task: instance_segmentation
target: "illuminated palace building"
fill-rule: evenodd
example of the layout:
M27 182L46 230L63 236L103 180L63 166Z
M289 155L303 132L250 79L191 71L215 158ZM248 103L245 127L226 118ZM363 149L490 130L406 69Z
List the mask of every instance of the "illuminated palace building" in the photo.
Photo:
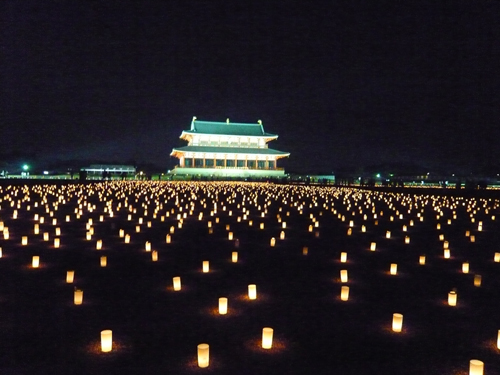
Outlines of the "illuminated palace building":
M277 167L277 159L289 156L289 153L268 148L267 142L277 139L277 135L266 133L260 120L256 123L230 123L229 119L225 122L216 122L200 121L193 117L190 129L182 132L180 138L188 142L188 146L174 148L171 155L179 159L180 163L171 173L175 175L185 175L227 177L257 177L261 178L274 177L280 177L285 175L284 169Z

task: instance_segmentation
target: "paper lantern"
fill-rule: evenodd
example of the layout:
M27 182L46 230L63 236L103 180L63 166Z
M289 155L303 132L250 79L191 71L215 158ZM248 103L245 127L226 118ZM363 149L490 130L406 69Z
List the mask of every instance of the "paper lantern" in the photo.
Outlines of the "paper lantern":
M494 255L494 262L500 262L500 252L496 252Z
M457 302L457 293L454 291L450 291L448 295L448 302L449 306L456 306Z
M472 359L471 361L470 359L469 375L483 375L484 373L484 363L481 361L480 360Z
M445 249L444 252L444 258L446 259L450 259L451 253L450 255L450 251L449 249Z
M166 236L166 243L171 243L171 236L172 235L168 234Z
M100 266L102 267L106 267L107 265L107 257L105 256L101 256L100 259Z
M308 255L308 247L303 247L302 252L303 255Z
M500 349L500 329L498 330L497 339L497 348Z
M50 240L49 239L49 234L48 232L44 232L43 236L43 240L46 241Z
M349 286L342 286L341 289L341 300L343 301L347 301L349 297Z
M158 252L155 250L153 250L152 253L152 261L156 262L157 260L158 262Z
M386 231L386 238L390 238L391 236L391 232L390 231Z
M231 259L233 263L237 263L238 261L238 252L234 251L233 250Z
M403 319L403 315L399 313L395 313L393 314L392 329L393 331L398 333L402 331Z
M228 240L233 240L233 232L229 232L228 235Z
M125 231L122 229L120 229L119 232L119 237L122 238L125 236Z
M104 330L102 331L101 332L101 348L102 352L111 352L112 350L112 330Z
M75 289L74 292L74 304L77 305L81 305L83 302L83 291L78 289Z
M474 275L474 286L479 287L481 286L482 281L482 277L483 276L475 274L477 275Z
M347 233L348 236L351 236L352 234L352 228L348 228Z
M272 348L273 336L273 329L269 327L264 327L262 333L262 348L265 349L270 349Z
M34 268L38 268L40 264L40 260L39 256L33 256L32 259L32 267Z
M34 234L37 234L38 236L39 232L39 224L37 223L35 224L34 225Z
M96 244L96 248L97 250L101 250L102 248L102 240L98 240Z
M363 233L366 232L366 226L364 225L362 225L361 230Z
M253 300L257 299L257 288L255 284L252 284L248 285L248 296L250 300Z
M136 233L139 233L141 229L140 225L136 225L135 229L136 227Z
M145 250L146 252L150 252L151 250L151 243L148 241L146 241L145 246Z
M270 246L272 247L276 246L275 245L276 240L273 236L270 241Z
M449 243L448 241L444 241L443 244L443 249L448 249L449 247ZM444 236L443 237L444 239Z
M439 222L436 227L437 230L440 230L441 229L441 225Z
M22 240L21 243L24 247L25 246L28 244L28 237L26 236L22 236Z
M347 261L347 252L341 252L341 255L340 259L341 263L346 263Z
M180 291L181 289L181 278L177 276L178 277L173 277L173 285L174 291Z
M228 303L228 299L225 297L220 297L219 299L219 303L218 307L219 311L219 314L223 315L227 314Z
M89 241L91 240L92 234L89 232L87 232L86 235L86 240Z
M282 222L282 228L285 229L286 229L287 225L286 226L286 222Z
M464 273L468 273L469 271L469 264L468 262L464 262L462 265L462 272Z
M341 282L344 283L348 282L348 274L347 270L341 270L340 272Z
M370 251L375 251L376 249L376 244L375 242L371 242L370 249Z
M125 243L130 243L130 236L131 235L127 234L125 236Z
M476 236L472 235L470 237L470 242L475 242L475 237Z
M393 263L390 266L390 274L392 275L396 275L397 273L397 264Z
M0 246L0 257L1 259L3 255L2 251L2 249Z
M260 228L261 230L264 229L264 223L260 223Z
M74 271L67 271L66 278L66 283L73 283L74 279Z
M407 236L405 238L405 244L409 244L410 242L410 238L411 237Z
M55 230L55 234L56 236L60 236L61 234L61 230L58 226Z
M201 368L207 368L209 365L209 345L205 343L202 343L197 346L198 366Z
M209 271L209 261L203 261L202 264L202 269L203 273L208 273Z
M280 233L280 239L283 240L285 239L285 233L286 232L282 231Z

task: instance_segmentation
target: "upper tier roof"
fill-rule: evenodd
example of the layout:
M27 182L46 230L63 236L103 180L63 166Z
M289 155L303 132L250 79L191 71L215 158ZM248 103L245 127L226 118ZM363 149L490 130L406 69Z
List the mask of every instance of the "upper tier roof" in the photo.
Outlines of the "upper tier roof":
M265 132L262 124L258 123L240 123L214 122L194 120L191 124L191 129L187 131L183 131L183 133L194 134L211 134L224 135L247 136L254 136L277 137L277 135L268 133Z

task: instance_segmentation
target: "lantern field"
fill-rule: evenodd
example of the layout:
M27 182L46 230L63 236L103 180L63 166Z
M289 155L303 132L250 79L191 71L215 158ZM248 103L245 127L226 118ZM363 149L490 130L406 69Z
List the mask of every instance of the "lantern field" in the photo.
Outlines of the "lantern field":
M354 374L369 364L374 373L406 373L411 362L414 373L424 373L432 366L439 374L468 373L494 375L500 353L500 327L494 322L500 309L500 263L499 222L500 199L424 193L420 194L368 191L344 187L228 182L120 182L84 184L0 185L0 307L1 311L0 338L4 344L0 371L19 373L45 372L78 373L81 368L102 375L114 365L112 373L131 374L136 369L147 369L151 373L186 373L206 370L224 374L260 372L265 363L268 373L321 373L321 368L333 373ZM55 367L44 358L64 358ZM21 359L29 351L29 363ZM101 327L112 327L114 335ZM337 357L328 353L349 353Z

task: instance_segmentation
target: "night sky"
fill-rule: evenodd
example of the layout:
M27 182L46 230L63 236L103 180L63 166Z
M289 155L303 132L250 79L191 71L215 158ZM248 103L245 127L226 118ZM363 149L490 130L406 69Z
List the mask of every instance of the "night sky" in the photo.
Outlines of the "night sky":
M0 156L18 152L32 152L45 161L83 160L136 161L171 169L178 161L169 155L173 147L186 144L178 139L183 129L188 129L192 116L209 121L255 122L261 118L266 131L280 135L270 146L291 153L290 159L279 163L288 170L302 172L331 172L340 169L387 163L413 164L451 172L500 167L500 2L487 0L351 1L75 1L5 0L0 3Z

